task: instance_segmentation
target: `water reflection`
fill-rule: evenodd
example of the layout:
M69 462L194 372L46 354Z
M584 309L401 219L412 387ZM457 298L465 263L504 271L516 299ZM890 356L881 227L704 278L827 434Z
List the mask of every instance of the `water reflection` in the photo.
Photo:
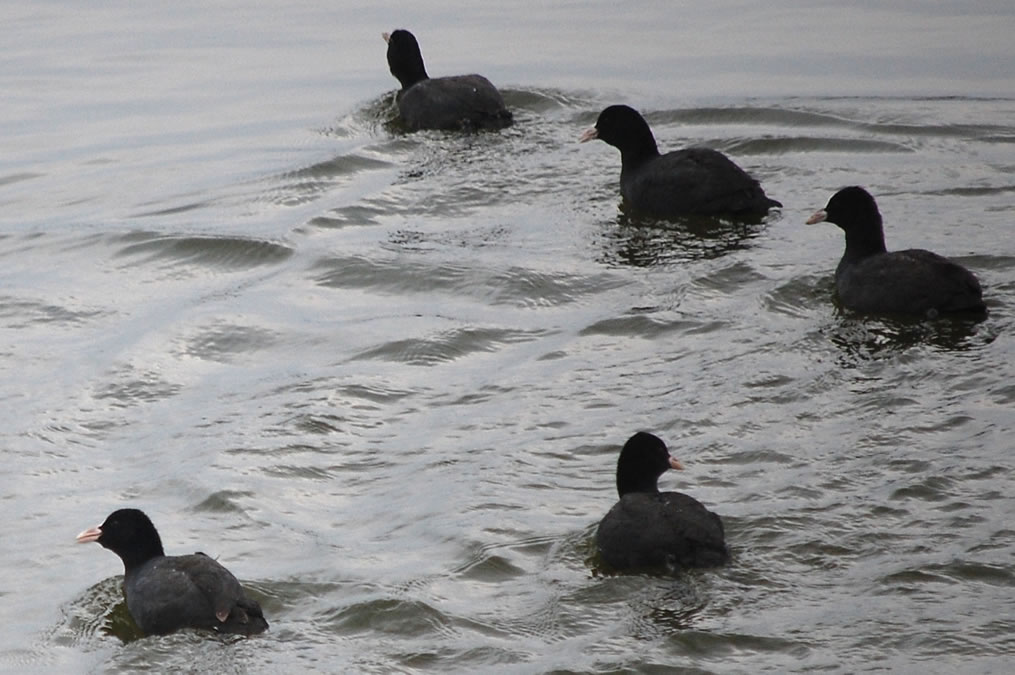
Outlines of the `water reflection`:
M671 220L663 220L623 211L618 215L615 224L603 231L603 253L600 259L608 264L641 267L650 267L676 261L708 260L718 258L732 252L749 248L751 240L764 231L765 219L749 221L701 216L689 216Z
M101 632L105 635L115 637L124 643L143 638L144 634L135 622L130 614L125 600L122 599L109 610L101 627Z
M901 353L915 347L925 345L948 351L967 351L977 346L981 341L972 339L980 332L980 320L964 318L945 318L932 321L906 317L873 317L858 315L838 307L833 324L824 330L833 344L842 351L841 365L848 366L860 362Z

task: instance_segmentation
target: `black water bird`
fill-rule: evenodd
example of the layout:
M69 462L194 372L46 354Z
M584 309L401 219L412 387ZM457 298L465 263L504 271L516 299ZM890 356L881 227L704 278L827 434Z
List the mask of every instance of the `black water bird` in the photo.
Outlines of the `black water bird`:
M205 629L221 633L250 635L266 631L268 624L258 603L248 597L233 574L215 560L202 553L178 556L165 556L158 532L146 514L136 509L121 509L111 513L100 526L88 529L77 535L77 543L96 542L118 555L124 564L125 574L124 586L128 610L140 629L147 635L163 635L185 628Z
M825 208L814 213L806 222L810 224L826 221L836 224L845 232L846 249L835 271L836 294L844 307L864 313L906 314L932 318L945 314L961 313L976 316L986 316L980 283L968 269L938 254L922 249L887 251L884 236L882 218L874 198L862 187L852 186L841 189L831 197Z
M683 469L682 464L671 456L663 441L651 433L639 432L631 437L622 448L617 464L616 483L620 498L599 524L596 535L597 549L602 560L612 569L618 571L674 571L684 568L710 567L725 564L729 559L721 518L692 497L678 492L659 492L657 485L658 478L669 468Z
M620 182L622 196L635 210L651 216L666 218L685 216L730 216L736 218L755 218L765 215L772 207L780 207L781 203L768 197L758 182L721 152L703 147L692 147L660 154L650 127L640 113L627 105L611 105L601 112L595 125L581 135L580 143L597 138L620 150L622 163Z
M387 59L391 73L398 79L402 87L396 97L401 119L412 130L426 129L457 130L501 129L511 124L514 118L505 105L502 95L490 81L481 75L475 74L430 78L426 71L418 42L412 33L403 29L381 34L387 44Z

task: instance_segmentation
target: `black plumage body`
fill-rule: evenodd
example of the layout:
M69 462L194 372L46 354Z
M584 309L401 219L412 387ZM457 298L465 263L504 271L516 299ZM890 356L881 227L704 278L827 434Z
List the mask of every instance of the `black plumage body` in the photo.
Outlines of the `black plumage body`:
M202 552L189 555L154 557L137 567L125 571L125 592L128 609L141 630L147 634L168 634L183 628L199 628L217 632L248 635L263 632L268 626L258 602L248 598L236 578L223 566Z
M511 125L512 115L506 108L500 93L486 77L476 74L425 79L397 93L397 103L401 118L410 129L464 130L499 129Z
M719 516L705 508L699 501L685 494L674 492L632 493L622 496L602 520L597 531L598 550L604 561L615 570L693 568L717 566L727 563L730 556L725 545L723 525Z

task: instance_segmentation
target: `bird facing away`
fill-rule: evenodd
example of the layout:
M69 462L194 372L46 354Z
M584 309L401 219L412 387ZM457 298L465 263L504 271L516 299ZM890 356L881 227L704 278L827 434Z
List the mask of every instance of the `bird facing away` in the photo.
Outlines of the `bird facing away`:
M396 97L400 117L410 129L467 130L496 130L511 125L514 116L507 109L500 93L489 80L481 75L475 74L430 78L426 71L418 42L412 33L403 29L381 34L387 44L387 59L391 73L398 79L402 87Z
M627 105L611 105L601 112L595 125L581 135L580 142L598 139L620 150L622 163L620 182L622 196L635 210L651 216L666 218L685 216L726 216L745 218L764 216L772 207L782 207L781 203L766 196L760 184L721 152L703 147L692 147L660 154L650 127L640 113Z
M657 485L658 478L669 468L683 469L682 464L671 456L663 441L651 433L637 432L624 444L618 460L616 478L619 500L600 522L596 534L597 548L601 558L615 571L642 570L646 571L719 566L729 561L729 552L725 544L723 523L720 518L692 497L678 492L659 492Z
M968 269L938 254L922 249L911 249L888 252L885 245L882 218L874 198L862 187L852 186L841 189L831 197L825 208L814 213L806 222L810 224L826 221L836 224L844 231L846 242L845 251L835 271L836 292L843 306L858 312L915 315L933 319L943 314L961 313L981 317L986 315L980 283Z
M163 635L185 628L207 629L220 633L251 635L267 630L268 624L258 603L247 597L238 581L225 567L203 553L178 556L165 556L158 532L146 514L136 509L121 509L111 513L100 526L88 529L77 535L77 543L96 542L119 556L124 564L125 576L124 586L128 610L140 629L147 635Z

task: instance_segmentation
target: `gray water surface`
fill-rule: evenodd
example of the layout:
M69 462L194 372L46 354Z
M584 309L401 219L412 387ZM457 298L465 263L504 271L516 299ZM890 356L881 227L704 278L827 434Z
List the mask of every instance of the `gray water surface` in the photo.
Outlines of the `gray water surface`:
M1008 672L1015 648L1013 497L1015 200L1015 13L1008 3L819 5L781 0L766 4L649 2L633 13L614 3L516 3L463 10L428 1L400 11L393 5L220 4L34 3L5 9L0 187L0 437L3 517L0 521L0 669L18 672L748 672ZM232 570L263 605L272 630L251 640L226 641L194 632L139 640L121 599L119 560L98 546L75 546L73 535L127 504L150 513L169 553L208 552ZM832 273L844 246L838 228L802 224L840 186L859 183L878 197L890 248L925 247L963 262L982 279L991 315L985 322L904 322L845 314L832 301ZM675 577L601 576L593 554L594 526L616 499L613 474L619 445L639 428L660 434L688 469L660 483L692 494L723 516L733 556L730 566ZM643 109L663 150L699 143L727 152L786 206L761 224L712 227L641 219L621 208L618 152L602 143L576 143L603 107L618 101ZM393 89L379 32L402 26L417 32L432 76L479 70L503 88L517 125L487 134L401 133L389 125Z

